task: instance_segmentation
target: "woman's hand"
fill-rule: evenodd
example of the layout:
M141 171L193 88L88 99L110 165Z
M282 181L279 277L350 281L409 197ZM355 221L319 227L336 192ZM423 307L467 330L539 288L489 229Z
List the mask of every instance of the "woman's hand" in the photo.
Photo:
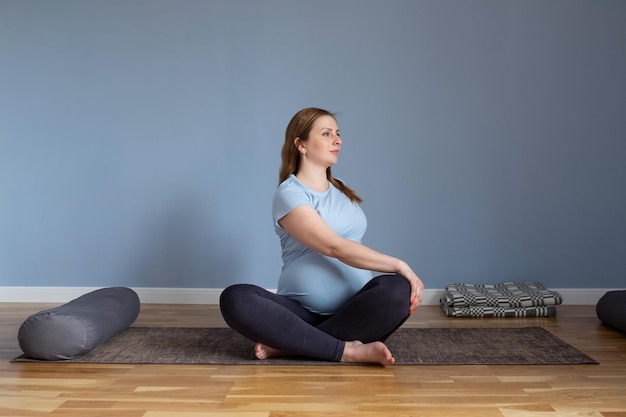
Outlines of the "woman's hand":
M406 278L409 282L411 287L410 300L411 305L410 307L409 314L412 314L418 306L422 303L423 299L424 291L424 285L421 280L413 271L406 262L400 260L398 269L397 274L402 276Z

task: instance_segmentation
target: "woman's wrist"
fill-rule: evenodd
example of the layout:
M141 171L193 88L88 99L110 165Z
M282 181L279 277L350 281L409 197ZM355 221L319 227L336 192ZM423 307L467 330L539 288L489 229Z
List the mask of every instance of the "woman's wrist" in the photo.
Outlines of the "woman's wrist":
M397 261L395 273L399 275L405 276L406 272L406 271L409 267L407 263L404 261L400 259L397 260Z

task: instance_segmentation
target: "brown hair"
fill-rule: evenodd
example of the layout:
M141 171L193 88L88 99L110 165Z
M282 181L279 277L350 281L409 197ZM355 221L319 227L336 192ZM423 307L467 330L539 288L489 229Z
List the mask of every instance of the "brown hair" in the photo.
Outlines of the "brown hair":
M282 164L279 171L279 184L285 180L292 174L297 174L299 168L301 155L295 144L295 139L299 137L303 141L307 141L311 130L315 121L321 116L330 116L335 118L335 114L323 109L315 108L305 108L294 115L287 126L285 134L285 140L281 152ZM326 171L326 175L329 182L342 192L353 202L357 204L361 203L362 199L351 189L341 181L333 177L329 166Z

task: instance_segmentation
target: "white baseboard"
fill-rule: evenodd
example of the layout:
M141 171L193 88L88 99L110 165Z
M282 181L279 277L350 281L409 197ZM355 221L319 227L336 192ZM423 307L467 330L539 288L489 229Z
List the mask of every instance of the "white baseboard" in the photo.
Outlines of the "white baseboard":
M147 304L218 304L222 289L214 288L157 288L141 287L132 289L136 291L142 303ZM99 288L97 287L0 287L0 302L25 302L48 303L64 303ZM616 289L586 288L573 288L569 289L553 289L561 294L563 298L563 305L595 305L600 298L607 292ZM423 305L438 305L444 289L427 289L424 296Z

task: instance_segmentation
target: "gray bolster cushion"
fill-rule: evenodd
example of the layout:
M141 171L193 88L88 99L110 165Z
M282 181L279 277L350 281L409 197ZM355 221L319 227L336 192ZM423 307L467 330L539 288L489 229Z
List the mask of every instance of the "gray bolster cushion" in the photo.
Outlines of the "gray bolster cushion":
M626 290L618 290L616 291L610 291L600 298L600 299L596 305L596 313L598 318L604 323L614 328L626 333Z
M33 359L46 360L64 360L76 358L84 355L100 344L129 327L137 319L140 308L140 302L136 293L131 289L124 287L113 287L96 290L81 296L59 307L38 312L27 318L18 331L18 339L20 347L25 354Z

